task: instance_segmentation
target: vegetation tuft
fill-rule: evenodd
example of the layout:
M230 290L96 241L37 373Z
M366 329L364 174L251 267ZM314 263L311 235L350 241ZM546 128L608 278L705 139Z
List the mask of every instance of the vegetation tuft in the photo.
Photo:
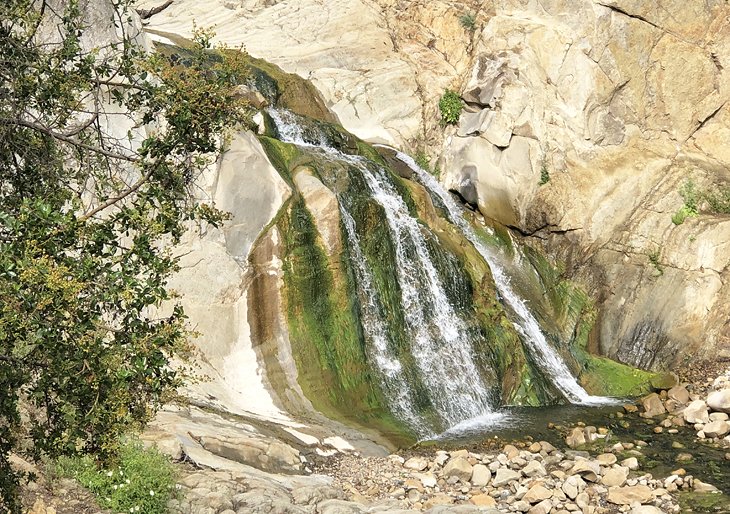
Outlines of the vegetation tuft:
M704 189L699 189L692 179L687 179L680 189L679 192L684 201L683 206L676 212L672 216L672 222L676 225L681 225L687 218L698 216L701 202L705 202L704 211L715 214L730 214L730 186L716 186L714 190Z
M459 18L460 25L466 30L470 32L474 32L476 28L476 16L472 13L463 13Z
M664 269L661 263L661 247L651 251L647 255L649 261L656 271L657 275L660 276L664 274Z
M121 446L118 465L106 468L99 468L90 456L63 457L58 460L55 471L57 475L75 479L95 495L100 506L116 512L151 514L164 514L168 512L167 503L175 493L175 469L167 458L154 448L144 449L140 442L134 441Z
M547 184L550 180L550 176L547 164L547 159L543 158L541 162L540 175L540 180L538 184L541 186Z
M443 126L451 124L457 124L459 120L463 107L461 99L457 93L451 90L447 89L439 101L439 108L441 115L441 123Z
M433 175L434 177L438 178L441 172L440 168L437 163L432 166L430 158L424 150L420 149L415 154L414 160L419 167Z

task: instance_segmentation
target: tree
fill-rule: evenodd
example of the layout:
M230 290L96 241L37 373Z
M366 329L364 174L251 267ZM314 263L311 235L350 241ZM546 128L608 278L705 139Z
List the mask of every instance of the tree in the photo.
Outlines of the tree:
M224 142L224 129L245 120L248 112L234 90L245 74L242 53L211 51L211 34L200 30L182 55L146 54L137 42L128 0L93 0L83 9L76 0L2 0L0 10L0 510L18 511L17 490L21 476L9 466L11 451L30 457L91 454L102 462L115 458L122 433L142 426L184 378L171 364L172 359L185 359L190 349L184 313L165 285L178 261L170 250L193 220L218 225L226 216L213 207L194 200L195 178ZM94 45L88 8L105 15L115 39Z

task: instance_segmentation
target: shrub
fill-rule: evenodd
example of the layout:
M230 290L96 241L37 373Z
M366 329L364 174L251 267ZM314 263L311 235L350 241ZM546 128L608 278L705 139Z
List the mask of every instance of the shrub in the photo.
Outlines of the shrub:
M454 124L458 123L463 106L459 95L453 91L447 89L439 101L439 108L441 115L441 120L443 125Z
M544 185L550 181L550 177L549 172L547 165L547 160L544 158L541 163L540 174L540 179L539 184L540 186Z
M24 473L10 466L11 451L33 460L89 453L97 461L115 461L120 434L142 427L185 379L185 368L170 365L187 361L192 349L185 315L167 281L177 271L179 256L171 250L195 220L219 226L228 215L198 201L197 182L213 156L222 150L231 127L248 119L248 111L236 88L249 73L242 53L211 49L212 31L195 31L183 59L163 53L148 53L125 28L133 0L66 1L53 3L30 0L1 0L0 5L0 45L2 49L0 91L0 512L19 513L18 486ZM87 49L95 27L105 34L115 21L121 39ZM92 26L90 13L113 12L101 28ZM125 138L110 127L132 127Z
M144 449L139 441L133 441L123 446L120 453L119 465L106 469L99 469L90 456L78 457L63 457L58 460L56 474L75 479L94 494L102 507L118 512L139 512L145 514L163 514L167 512L167 504L174 492L175 480L174 468L167 458L155 449Z
M708 204L712 212L719 214L730 214L730 186L725 186L714 192L707 191L703 193L702 197Z
M476 29L476 18L474 14L470 13L466 13L461 15L459 19L460 25L465 29L472 32Z
M687 179L681 188L679 192L684 200L684 205L670 218L675 225L680 225L689 217L697 216L698 212L698 204L699 194L694 183L691 179Z

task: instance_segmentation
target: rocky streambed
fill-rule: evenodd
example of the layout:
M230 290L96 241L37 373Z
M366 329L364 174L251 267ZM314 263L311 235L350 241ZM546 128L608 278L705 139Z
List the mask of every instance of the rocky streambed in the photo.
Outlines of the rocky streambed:
M303 427L277 432L203 413L169 412L155 422L146 439L179 461L178 495L169 503L169 512L183 514L352 514L387 513L412 514L525 512L529 514L602 514L615 513L654 514L730 512L730 430L726 400L730 394L730 370L714 380L653 393L636 402L599 408L558 407L539 409L513 409L505 414L501 424L474 429L389 454L352 439L353 447L340 438L305 436ZM62 502L51 498L47 506L35 505L32 514L69 513ZM214 416L216 423L204 430L198 422ZM284 436L295 434L300 444ZM279 452L269 451L275 441Z

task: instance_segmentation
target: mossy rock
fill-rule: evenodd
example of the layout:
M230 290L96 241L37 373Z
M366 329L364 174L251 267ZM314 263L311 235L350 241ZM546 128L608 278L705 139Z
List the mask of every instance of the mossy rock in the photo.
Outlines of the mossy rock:
M353 424L377 429L389 439L405 444L414 439L413 434L389 412L377 375L370 368L364 346L356 298L353 292L352 278L346 262L331 263L324 250L313 220L301 197L295 196L291 201L288 213L279 220L278 226L285 238L283 259L284 277L284 296L292 350L297 366L300 386L315 408L332 419L347 421Z

